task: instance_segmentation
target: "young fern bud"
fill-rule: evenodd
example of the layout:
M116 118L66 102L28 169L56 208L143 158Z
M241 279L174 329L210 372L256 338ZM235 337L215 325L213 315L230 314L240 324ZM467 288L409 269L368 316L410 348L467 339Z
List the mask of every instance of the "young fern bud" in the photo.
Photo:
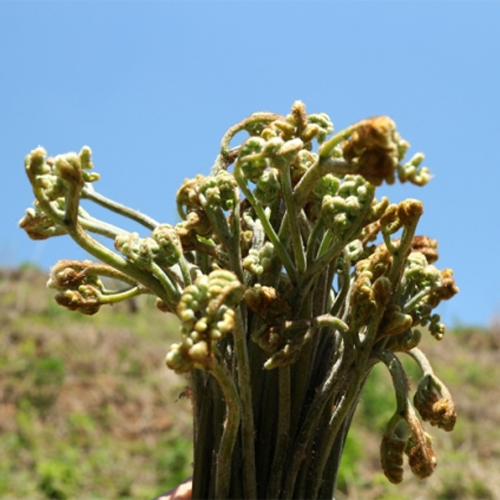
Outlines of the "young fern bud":
M428 421L432 425L441 428L448 432L452 431L455 425L457 416L454 404L450 394L441 381L431 374L427 374L420 382L417 390L414 396L414 404L424 421Z
M161 224L153 230L152 237L158 245L158 249L155 258L160 266L169 268L176 264L179 260L183 258L183 251L181 242L176 230L174 227L168 224Z
M154 239L149 237L141 238L138 233L135 232L131 233L118 235L115 239L115 248L119 251L130 261L139 267L145 269L150 269L153 262L158 255L160 247Z
M391 483L398 484L402 482L404 473L403 465L404 461L404 454L407 444L407 440L400 438L394 434L388 435L384 434L380 449L382 470Z
M25 216L19 221L19 225L27 234L32 240L42 240L47 239L53 236L57 236L66 234L66 230L58 225L48 216L40 208L38 204L35 204L35 208L30 208L26 209Z
M424 439L420 439L416 440L410 439L407 448L405 452L408 456L408 461L413 474L420 479L424 479L432 475L437 465L437 458L435 453L431 446L432 439L428 434L424 433Z
M307 119L309 124L315 125L319 128L315 138L318 143L319 144L323 143L326 139L328 135L332 134L334 130L333 124L327 114L323 113L316 114L310 114ZM306 143L308 140L303 137Z

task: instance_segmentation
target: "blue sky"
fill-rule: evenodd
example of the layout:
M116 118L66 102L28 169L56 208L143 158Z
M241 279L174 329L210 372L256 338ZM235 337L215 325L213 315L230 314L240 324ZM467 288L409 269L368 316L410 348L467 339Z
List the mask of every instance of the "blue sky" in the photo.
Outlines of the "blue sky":
M500 311L500 267L493 265L500 249L498 184L500 131L500 2L278 1L34 2L0 0L0 159L3 178L0 188L0 266L32 261L47 269L60 258L85 258L68 237L33 243L16 225L33 198L23 167L23 156L40 144L52 155L81 149L84 144L92 148L96 172L101 174L98 191L166 222L177 222L173 196L185 177L209 172L225 129L253 112L265 110L286 114L295 100L304 100L309 112L327 112L338 130L362 118L384 114L394 118L403 137L413 144L409 154L422 150L435 179L423 189L403 184L382 189L395 202L408 197L423 199L425 211L419 231L440 241L440 267L453 267L461 293L438 310L449 324L489 324Z

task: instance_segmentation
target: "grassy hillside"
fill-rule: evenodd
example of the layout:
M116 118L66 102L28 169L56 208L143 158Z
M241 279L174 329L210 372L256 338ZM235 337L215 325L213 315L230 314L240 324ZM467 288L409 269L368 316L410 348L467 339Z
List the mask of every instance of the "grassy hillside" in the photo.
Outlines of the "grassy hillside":
M91 317L69 312L55 304L45 286L46 276L30 268L3 273L0 279L0 480L0 498L105 499L124 498L152 498L189 476L191 468L190 406L188 402L179 398L187 383L164 367L164 355L177 331L174 320L156 309L153 302L144 297L137 302L138 312L132 312L125 304L106 309Z
M144 296L132 308L126 304L105 309L91 317L69 312L56 305L45 287L46 275L26 265L22 270L0 270L0 499L150 499L181 481L191 473L190 403L181 396L187 382L164 368L163 360L168 346L178 336L175 320L155 309L153 301ZM435 367L437 373L450 387L458 407L459 419L455 431L450 434L431 428L439 463L436 473L428 481L420 482L408 471L402 486L391 485L381 473L378 454L379 441L385 424L393 411L394 401L387 374L381 366L372 373L347 444L341 476L339 499L455 499L500 498L500 398L498 357L500 353L500 327L484 331L465 329L449 333L441 343L426 337L424 347Z

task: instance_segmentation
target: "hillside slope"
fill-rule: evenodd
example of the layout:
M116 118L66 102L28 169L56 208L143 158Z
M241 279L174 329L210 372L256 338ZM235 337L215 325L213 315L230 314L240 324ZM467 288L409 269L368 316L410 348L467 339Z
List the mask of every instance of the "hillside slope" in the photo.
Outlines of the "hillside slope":
M175 320L154 308L154 301L141 296L135 313L125 304L104 309L97 315L89 317L67 311L56 304L45 286L47 276L29 267L23 270L2 271L0 279L0 434L0 498L106 499L119 498L151 498L175 485L191 474L190 404L179 397L187 382L166 369L163 358L177 332Z

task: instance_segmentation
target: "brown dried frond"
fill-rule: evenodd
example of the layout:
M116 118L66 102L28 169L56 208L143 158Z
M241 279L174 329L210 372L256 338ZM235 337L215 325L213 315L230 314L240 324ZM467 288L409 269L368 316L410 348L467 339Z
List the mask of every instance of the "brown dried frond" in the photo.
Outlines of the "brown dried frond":
M250 309L268 323L272 323L279 319L286 319L291 317L291 308L287 301L279 295L276 289L272 287L262 286L256 286L246 290L243 296L243 300Z
M437 240L423 235L419 235L414 237L411 243L411 252L420 252L426 257L428 264L432 264L438 260L439 256L438 251L437 253L438 244Z
M400 139L396 131L396 126L393 120L388 117L382 116L367 119L360 122L349 140L344 142L342 146L344 159L350 163L356 163L359 167L358 173L375 186L379 186L384 179L391 185L394 181L394 172L398 162L397 155L397 143Z

